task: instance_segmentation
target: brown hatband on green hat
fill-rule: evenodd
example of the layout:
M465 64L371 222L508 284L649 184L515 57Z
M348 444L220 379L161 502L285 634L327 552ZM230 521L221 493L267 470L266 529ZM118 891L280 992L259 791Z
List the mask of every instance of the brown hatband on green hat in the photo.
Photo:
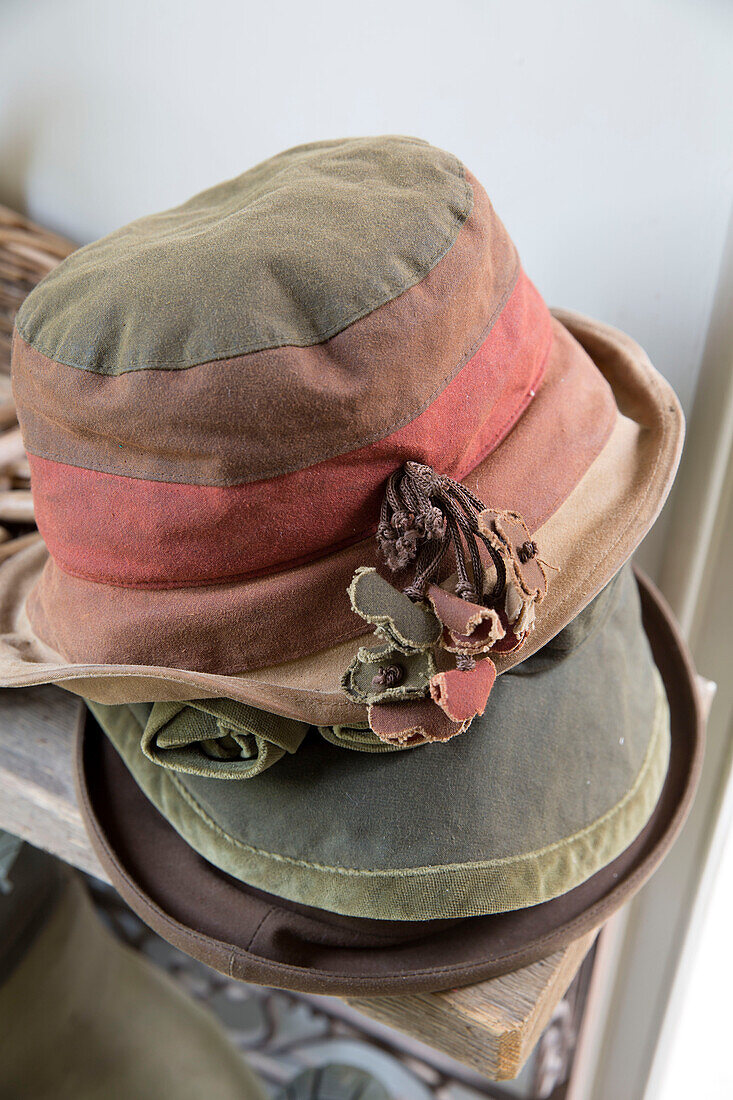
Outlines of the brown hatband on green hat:
M529 964L600 924L642 886L671 845L689 810L701 764L703 731L692 663L666 606L649 581L639 578L643 623L654 664L638 624L638 599L626 570L551 652L540 651L500 682L483 719L451 743L377 755L336 748L313 729L297 752L247 782L197 777L151 763L139 748L142 723L125 707L93 707L109 737L91 719L79 734L78 783L83 816L100 861L127 902L163 937L204 962L243 980L315 992L368 995L443 989L477 981ZM520 836L528 849L535 830L545 843L517 858ZM438 867L441 857L460 851L475 858ZM575 832L550 841L549 822ZM407 868L415 854L428 852L429 866ZM238 792L217 802L216 790ZM348 866L348 853L357 855L359 866Z
M0 683L7 686L53 681L103 704L228 699L308 724L359 728L370 722L388 742L413 743L464 730L499 675L560 632L614 576L653 523L674 475L682 439L682 416L672 391L629 337L577 315L550 312L522 269L515 248L479 183L455 157L414 138L380 137L314 143L288 151L164 213L144 218L73 254L29 295L17 316L12 380L31 468L36 515L46 544L17 555L0 569ZM375 623L370 600L362 602L370 570L437 616L446 632L418 659L410 642L411 692L398 714L368 690L374 675L395 690L392 654L368 676ZM479 606L480 622L463 635L460 616L474 617L442 594Z

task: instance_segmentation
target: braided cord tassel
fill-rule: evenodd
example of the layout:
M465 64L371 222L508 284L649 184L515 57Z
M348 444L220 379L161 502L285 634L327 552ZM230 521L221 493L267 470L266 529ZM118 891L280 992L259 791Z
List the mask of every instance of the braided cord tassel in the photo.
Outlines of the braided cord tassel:
M503 559L479 528L478 516L486 507L469 489L445 475L438 475L430 466L409 461L390 476L383 501L377 533L378 543L388 565L395 573L414 565L414 577L404 591L412 600L423 600L430 583L436 579L439 568L449 548L453 548L458 576L456 592L463 600L480 603L484 597L484 572L478 545L479 540L486 546L496 569L497 579L490 596L496 599L505 588L506 572Z

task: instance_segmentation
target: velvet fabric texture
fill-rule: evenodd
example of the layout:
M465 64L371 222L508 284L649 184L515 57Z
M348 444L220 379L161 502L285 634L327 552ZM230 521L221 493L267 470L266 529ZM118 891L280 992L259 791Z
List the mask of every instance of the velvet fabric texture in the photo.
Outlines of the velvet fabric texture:
M455 988L528 965L598 926L641 887L667 852L688 813L701 767L703 734L699 703L689 654L659 594L645 581L640 581L644 626L668 696L671 719L671 761L660 797L643 831L619 857L580 886L546 903L505 913L456 921L379 921L343 917L288 902L239 883L201 858L177 833L141 791L110 742L90 720L79 734L78 779L80 803L92 843L111 879L131 906L163 937L204 962L243 980L319 993L350 995L392 994Z
M663 784L669 752L669 717L665 695L642 628L636 584L628 567L591 604L548 655L541 651L499 679L484 712L464 735L446 744L431 744L395 754L349 752L314 732L293 752L245 784L233 778L215 778L211 768L164 768L150 764L148 725L127 707L89 706L149 798L196 850L234 878L283 898L343 914L378 919L414 920L465 917L536 905L575 887L626 849L649 818ZM199 729L193 709L181 723L189 747Z

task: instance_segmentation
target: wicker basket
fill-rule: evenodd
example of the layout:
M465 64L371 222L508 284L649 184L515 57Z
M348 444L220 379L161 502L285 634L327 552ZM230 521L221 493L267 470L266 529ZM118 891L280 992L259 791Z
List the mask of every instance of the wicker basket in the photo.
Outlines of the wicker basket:
M70 242L38 226L11 210L0 205L0 563L40 536L32 532L34 522L29 470L17 421L10 380L10 361L13 326L16 312L26 296L40 280L75 248Z
M0 206L0 374L9 375L12 334L15 315L22 301L38 282L62 260L73 251L75 246L68 241L36 225L8 208Z

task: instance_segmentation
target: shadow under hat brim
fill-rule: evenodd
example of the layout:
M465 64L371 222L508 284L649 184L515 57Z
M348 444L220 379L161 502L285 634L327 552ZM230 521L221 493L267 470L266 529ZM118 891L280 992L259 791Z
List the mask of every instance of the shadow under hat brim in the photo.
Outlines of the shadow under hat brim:
M651 527L666 497L677 467L683 436L683 418L674 393L635 342L615 330L573 313L556 313L556 342L570 357L576 339L595 365L601 385L609 384L617 409L614 423L604 445L564 500L546 510L546 517L534 532L544 559L560 569L550 572L549 592L538 610L536 627L522 651L496 660L499 673L543 646L572 620L611 579ZM133 663L83 663L66 660L50 645L64 646L49 633L43 641L29 619L28 606L35 600L34 623L38 612L37 587L48 559L42 545L18 554L0 569L0 686L22 686L51 681L102 704L222 696L317 725L357 724L366 721L366 708L350 701L341 691L340 678L364 640L364 634L285 662L233 675ZM531 455L536 477L551 482L558 463L555 439L552 462L544 469L531 428L531 416L526 412L505 442L464 480L489 504L502 485L503 465L509 452ZM127 600L134 600L128 616L139 632L155 639L155 632L140 625L139 593L94 583L94 596L85 611L67 615L65 630L86 637L90 614L100 620L112 610L123 615ZM216 618L217 631L235 634L246 629L223 610ZM42 584L73 586L75 580L50 567ZM270 619L255 630L280 636ZM312 631L301 631L305 646L314 647ZM330 593L347 607L346 592ZM573 395L563 392L553 400L569 402ZM186 633L188 647L197 632L191 628ZM501 500L503 507L518 506L511 500ZM305 574L301 591L310 592Z
M146 798L101 730L90 719L79 732L77 779L81 809L93 845L113 884L138 915L169 942L214 968L245 981L315 993L375 995L439 990L474 983L530 964L602 924L647 881L672 844L690 808L702 761L703 725L693 666L663 598L645 578L639 578L644 626L667 693L671 715L671 752L668 772L658 803L642 832L618 858L575 889L540 905L490 916L451 921L380 921L343 917L282 900L237 882L199 857Z

